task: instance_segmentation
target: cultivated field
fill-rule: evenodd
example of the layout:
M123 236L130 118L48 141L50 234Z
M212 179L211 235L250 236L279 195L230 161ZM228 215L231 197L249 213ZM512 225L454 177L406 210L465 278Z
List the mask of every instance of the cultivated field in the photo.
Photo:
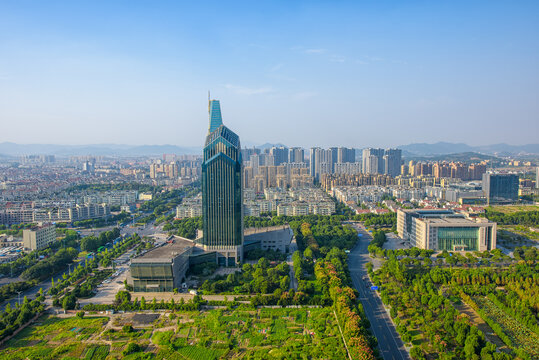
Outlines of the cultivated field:
M204 359L299 358L308 353L310 359L345 359L346 354L333 312L330 308L290 309L275 309L265 308L254 310L246 307L233 310L219 310L157 314L121 314L102 317L86 317L82 319L75 317L62 318L51 316L44 316L7 343L0 351L0 358L5 359L186 359ZM141 345L138 350L131 343Z

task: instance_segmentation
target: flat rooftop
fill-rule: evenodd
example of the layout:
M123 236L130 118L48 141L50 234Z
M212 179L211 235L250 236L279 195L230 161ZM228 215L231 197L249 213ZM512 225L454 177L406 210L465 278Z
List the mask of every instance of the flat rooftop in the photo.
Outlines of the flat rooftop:
M462 218L452 217L443 217L439 218L426 218L420 219L427 222L432 225L432 224L441 225L447 225L468 226L472 227L475 226L479 226L493 223L489 221L481 222L477 222L473 220L466 218L460 217Z
M194 247L195 243L191 241L182 239L175 237L173 243L167 244L153 249L149 251L145 254L130 261L133 263L164 262L171 262L173 258L183 253L193 247Z

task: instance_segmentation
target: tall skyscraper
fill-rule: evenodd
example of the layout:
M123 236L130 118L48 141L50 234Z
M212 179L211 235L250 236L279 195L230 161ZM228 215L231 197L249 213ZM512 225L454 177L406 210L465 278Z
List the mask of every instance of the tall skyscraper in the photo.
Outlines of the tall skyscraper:
M243 253L243 225L242 192L242 161L240 141L239 137L222 123L219 101L211 100L209 104L210 125L203 152L202 175L203 229L203 245L205 250L216 252L218 264L224 266L232 266L242 261Z
M386 149L383 157L384 161L384 174L390 175L390 176L394 177L399 175L401 171L401 149Z

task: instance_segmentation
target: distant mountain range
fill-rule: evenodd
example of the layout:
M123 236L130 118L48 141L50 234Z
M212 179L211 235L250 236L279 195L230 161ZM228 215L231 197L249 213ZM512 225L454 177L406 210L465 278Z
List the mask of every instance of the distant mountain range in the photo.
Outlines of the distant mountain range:
M471 153L471 152L498 156L523 154L539 154L539 144L515 145L503 144L505 143L482 146L472 146L462 143L437 142L432 144L422 143L417 143L399 146L398 148L403 149L403 156L430 156L461 153Z
M105 156L109 155L124 156L160 156L167 153L174 154L200 154L203 147L184 147L173 145L132 145L110 144L70 145L38 144L18 144L4 141L0 146L0 156L15 156L37 154L46 154L60 156L77 156L88 155ZM424 143L415 143L407 145L398 146L403 152L403 157L436 157L442 155L468 153L473 153L498 156L539 154L539 144L515 145L503 144L497 144L482 146L472 146L462 143L437 142L432 144ZM275 144L266 143L255 147L265 149L274 146L286 146L280 143ZM246 142L243 146L251 147L255 144L251 142Z

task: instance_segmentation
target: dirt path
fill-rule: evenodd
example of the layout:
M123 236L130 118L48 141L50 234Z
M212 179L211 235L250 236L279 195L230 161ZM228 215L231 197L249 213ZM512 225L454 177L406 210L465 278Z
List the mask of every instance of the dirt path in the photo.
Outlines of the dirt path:
M507 352L511 352L511 351L500 338L496 335L492 329L477 313L474 309L464 302L458 305L454 304L455 308L460 312L467 315L470 319L473 324L478 327L479 330L482 331L486 339L497 346L498 349Z

